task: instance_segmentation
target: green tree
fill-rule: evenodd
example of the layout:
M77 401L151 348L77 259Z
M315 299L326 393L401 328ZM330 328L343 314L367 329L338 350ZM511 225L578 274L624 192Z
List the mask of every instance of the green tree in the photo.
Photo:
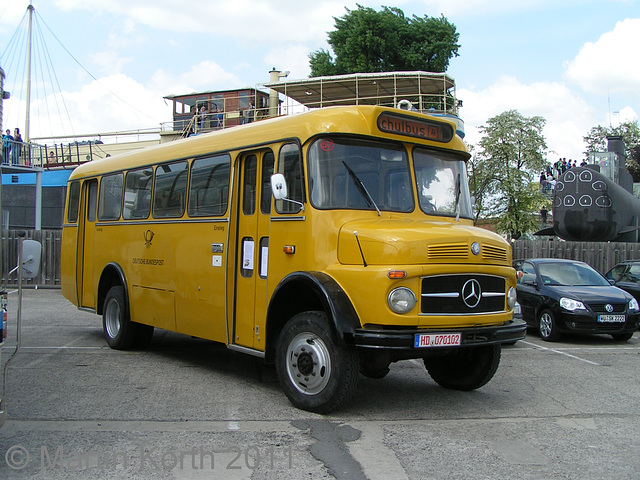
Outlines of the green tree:
M526 232L536 230L538 226L538 213L545 200L540 191L538 177L546 166L545 154L547 147L545 138L542 132L546 120L539 116L525 117L515 110L510 110L489 119L486 124L480 127L482 137L478 144L478 150L470 164L471 190L476 199L477 216L486 216L498 218L497 230L512 239L516 239Z
M359 5L357 10L346 9L347 13L339 18L335 17L335 30L328 33L328 42L335 55L335 59L329 51L321 49L310 54L311 77L355 73L422 70L432 72L445 72L451 58L458 55L458 43L459 36L454 25L443 16L438 18L429 16L407 18L401 10L395 7L385 7L379 12L371 8Z
M583 139L587 145L584 157L588 157L591 153L607 151L607 137L612 136L621 136L625 144L627 164L626 162L627 169L633 177L635 182L640 182L640 126L637 120L624 122L616 127L604 127L600 125L592 127L590 131Z

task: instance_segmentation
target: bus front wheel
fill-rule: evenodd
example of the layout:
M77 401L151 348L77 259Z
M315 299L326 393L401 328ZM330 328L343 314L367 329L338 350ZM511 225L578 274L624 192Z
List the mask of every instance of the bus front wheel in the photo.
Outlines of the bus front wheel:
M108 345L113 349L124 350L131 348L136 340L136 325L129 320L128 311L124 296L124 291L122 286L114 286L109 289L105 298L103 312L103 329L105 333Z
M429 358L424 358L424 364L431 378L442 387L456 390L469 391L482 387L494 376L499 364L501 353L501 346L497 344L477 347L465 347L459 348L444 356Z
M327 413L341 407L352 397L356 390L359 371L358 355L355 347L339 343L326 314L319 311L310 311L297 314L285 325L278 338L276 349L276 368L281 385L287 397L298 408L318 413Z

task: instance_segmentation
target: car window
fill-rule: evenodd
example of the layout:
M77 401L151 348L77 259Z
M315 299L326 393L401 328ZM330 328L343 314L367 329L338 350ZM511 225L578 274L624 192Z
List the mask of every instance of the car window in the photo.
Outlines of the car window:
M523 262L520 266L520 268L517 276L517 280L519 284L526 283L531 283L536 281L536 274L534 266L528 262Z
M628 269L624 274L622 279L620 281L632 283L640 283L640 265L631 265Z
M537 266L544 285L562 285L585 286L600 286L609 285L605 278L592 268L587 265L566 263L541 263Z

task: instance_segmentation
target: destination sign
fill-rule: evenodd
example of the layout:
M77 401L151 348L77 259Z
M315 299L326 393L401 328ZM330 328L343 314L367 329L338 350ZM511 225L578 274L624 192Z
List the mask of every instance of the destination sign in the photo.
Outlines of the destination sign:
M441 142L449 142L453 136L453 128L449 125L445 123L438 123L431 121L421 120L411 117L386 113L382 113L378 118L378 127L381 131L394 134L406 136Z

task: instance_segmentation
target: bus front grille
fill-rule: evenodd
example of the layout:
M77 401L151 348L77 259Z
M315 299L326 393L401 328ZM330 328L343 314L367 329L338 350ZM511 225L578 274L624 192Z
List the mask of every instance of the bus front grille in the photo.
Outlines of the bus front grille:
M506 283L504 278L490 275L468 274L459 274L455 275L439 275L422 278L421 305L421 314L430 315L469 315L483 313L505 312L505 287Z

